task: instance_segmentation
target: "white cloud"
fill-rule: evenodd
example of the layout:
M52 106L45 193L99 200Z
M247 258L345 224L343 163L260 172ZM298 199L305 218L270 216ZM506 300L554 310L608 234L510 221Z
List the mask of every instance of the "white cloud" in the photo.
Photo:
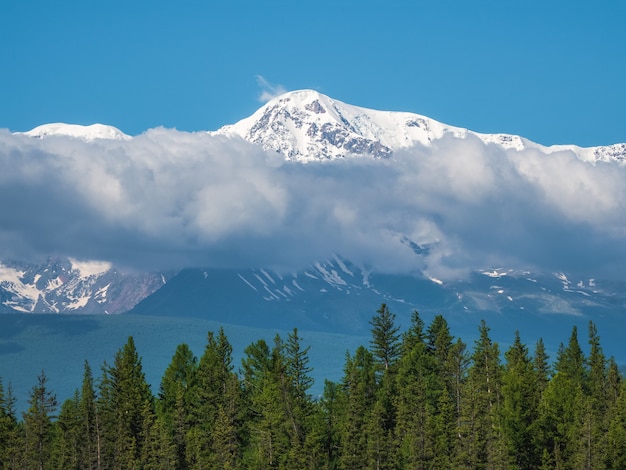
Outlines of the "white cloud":
M279 84L273 84L269 82L261 75L257 75L256 80L258 85L261 90L259 97L259 102L265 103L287 92L287 89L283 86Z
M263 266L297 268L338 253L356 262L370 264L387 271L410 272L421 268L440 280L462 275L469 269L498 265L586 271L589 276L619 275L626 260L626 206L626 166L582 163L570 151L544 155L534 150L508 151L479 141L446 137L429 148L416 147L396 154L392 160L350 159L304 165L290 162L239 139L156 128L128 141L99 140L89 143L66 137L36 139L0 131L0 258L33 259L56 254L82 259L104 260L139 268L163 269L187 266ZM428 256L416 257L404 237L431 248Z

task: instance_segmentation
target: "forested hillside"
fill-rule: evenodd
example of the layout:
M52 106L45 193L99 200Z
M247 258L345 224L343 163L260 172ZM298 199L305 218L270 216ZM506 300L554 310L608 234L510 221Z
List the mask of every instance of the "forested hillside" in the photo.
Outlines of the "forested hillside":
M452 336L446 319L439 314L426 326L415 310L409 329L401 332L395 323L395 316L384 303L371 319L371 342L337 359L338 368L343 361L343 379L338 382L326 381L323 396L313 397L309 392L313 382L307 352L296 328L285 337L276 336L272 344L260 339L246 347L241 365L233 365L231 345L223 330L208 333L205 350L199 360L185 343L178 346L164 374L157 395L152 393L142 370L142 361L131 336L110 363L104 363L96 377L86 361L83 380L72 398L59 405L43 370L31 390L28 410L18 417L15 411L15 398L8 381L0 382L0 467L8 469L235 469L242 468L265 469L534 469L539 468L626 469L626 384L614 360L604 356L596 326L590 322L587 334L588 354L583 353L576 326L553 358L548 357L542 339L529 349L517 332L510 332L515 341L503 354L489 335L489 326L481 321L478 338L471 346Z

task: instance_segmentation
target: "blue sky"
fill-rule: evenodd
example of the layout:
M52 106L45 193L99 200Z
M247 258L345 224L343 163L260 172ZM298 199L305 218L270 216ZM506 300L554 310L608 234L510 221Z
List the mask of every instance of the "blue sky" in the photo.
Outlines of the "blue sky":
M69 1L56 2L5 0L0 4L0 127L20 132L48 122L101 123L113 125L133 136L158 125L187 131L210 130L246 117L261 105L261 76L271 88L290 90L310 87L341 101L365 107L416 112L444 122L482 132L516 133L543 144L570 143L587 146L626 142L623 111L626 107L626 67L623 28L626 12L625 2L535 1L332 1L301 2L289 1L109 1L103 2Z

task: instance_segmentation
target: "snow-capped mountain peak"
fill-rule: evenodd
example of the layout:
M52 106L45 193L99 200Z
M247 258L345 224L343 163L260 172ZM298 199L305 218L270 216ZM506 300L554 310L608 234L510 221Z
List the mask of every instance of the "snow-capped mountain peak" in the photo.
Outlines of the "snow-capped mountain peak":
M37 138L44 138L52 136L66 136L81 139L89 142L100 139L109 140L128 140L132 138L115 127L101 124L94 124L86 126L77 124L55 123L51 123L38 126L31 130L23 133L18 133Z
M474 132L467 129L448 125L415 113L373 110L347 104L312 90L299 90L286 93L270 101L250 116L232 125L225 126L211 134L241 137L247 141L261 145L265 150L276 151L289 160L304 162L328 160L350 156L367 156L375 158L388 158L396 151L418 145L427 146L447 135L462 139L472 136L489 145L496 145L504 149L521 151L530 147L547 154L559 151L573 151L581 160L593 163L600 161L626 162L626 144L617 144L612 146L583 148L573 145L558 145L547 147L530 141L520 136L508 134L487 134Z
M312 90L301 90L287 93L268 102L251 116L235 124L221 128L216 134L235 135L262 146L268 150L274 150L284 155L288 160L309 161L338 158L350 155L367 155L377 158L387 158L396 150L418 144L427 145L447 132L462 134L466 131L441 124L424 116L408 113L371 110L347 104Z

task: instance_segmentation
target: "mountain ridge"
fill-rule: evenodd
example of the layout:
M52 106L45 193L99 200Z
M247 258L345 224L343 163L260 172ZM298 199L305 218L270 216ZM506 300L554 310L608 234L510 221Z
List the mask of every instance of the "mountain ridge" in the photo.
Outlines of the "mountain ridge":
M352 155L367 155L377 158L388 158L395 152L417 145L427 146L447 135L459 138L475 137L486 144L493 144L505 149L519 150L535 149L547 154L562 151L573 151L581 160L590 162L611 161L624 162L626 158L626 144L619 143L607 146L581 147L574 145L560 145L544 146L517 135L500 133L490 134L474 132L465 128L448 125L419 114L407 112L374 110L344 103L312 90L298 90L283 94L269 101L250 116L230 125L209 133L215 135L237 136L247 141L261 145L264 149L278 152L288 160L307 162L340 158Z
M502 133L481 133L443 123L420 114L410 112L374 110L345 103L313 90L304 89L287 92L267 102L251 115L233 124L228 124L215 131L206 131L211 135L238 137L262 147L266 150L278 152L288 160L303 162L323 161L352 156L367 156L375 158L390 158L393 153L416 145L429 146L446 135L462 138L474 137L486 144L492 144L505 149L519 150L534 149L546 154L570 150L581 160L591 163L612 162L626 164L626 142L602 146L582 147L571 144L544 146L519 135ZM41 139L58 136L74 137L89 142L100 140L130 140L134 138L109 125L93 124L88 126L61 123L39 125L30 131L13 133Z

